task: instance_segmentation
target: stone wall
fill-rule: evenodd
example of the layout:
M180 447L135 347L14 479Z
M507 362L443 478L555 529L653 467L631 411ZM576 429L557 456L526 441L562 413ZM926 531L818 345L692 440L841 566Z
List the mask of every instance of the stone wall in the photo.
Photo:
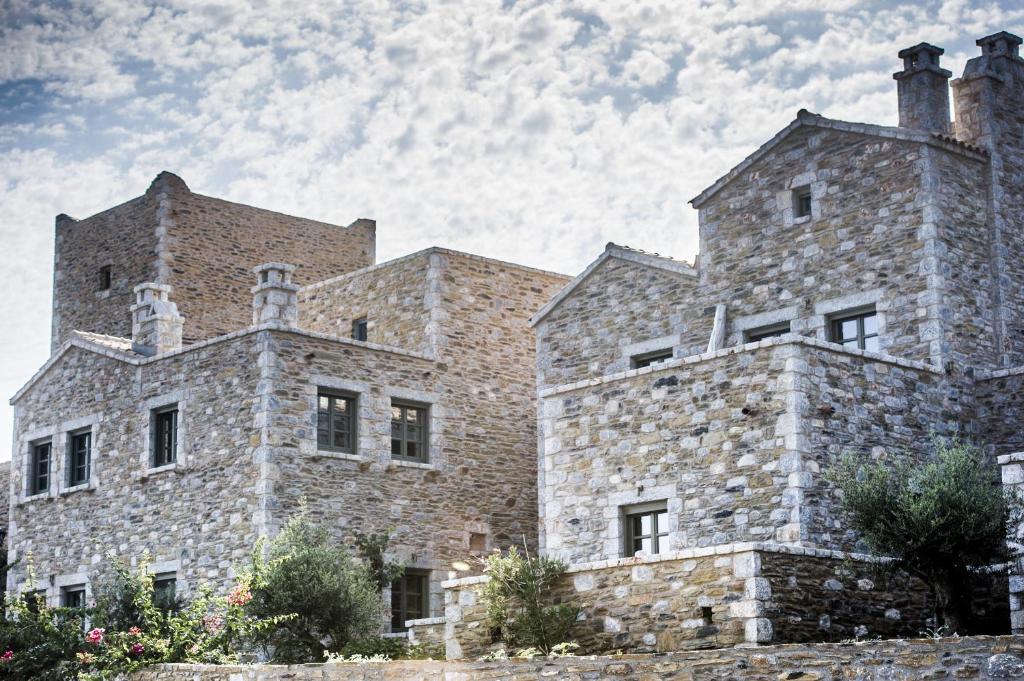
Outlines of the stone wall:
M185 318L184 341L188 343L243 329L251 324L252 267L271 260L296 264L295 281L303 285L374 263L375 224L368 220L357 221L347 228L290 216L192 193L181 179L167 172L159 174L144 196L80 221L58 216L56 230L52 350L58 348L73 329L125 337L131 334L132 287L147 280L173 286L172 298ZM113 284L107 292L99 291L99 268L110 264Z
M257 387L260 378L258 337L250 333L154 359L139 359L95 345L73 345L51 362L32 386L15 397L15 449L12 467L9 560L20 560L8 576L8 588L22 588L30 556L39 583L46 585L51 603L58 603L61 585L90 583L106 569L108 552L137 561L148 550L155 572L177 572L179 589L185 592L205 581L221 587L230 579L232 565L244 563L257 535L257 470L252 461L259 441ZM150 443L151 410L171 405L179 406L178 461L175 465L152 469ZM92 459L89 484L68 488L65 450L68 432L82 428L92 429ZM50 491L30 497L26 481L30 444L45 438L53 441Z
M710 337L714 310L707 308L707 301L697 295L698 282L694 272L682 263L647 255L646 260L662 263L660 267L627 259L629 251L610 245L607 253L613 254L596 267L537 324L538 353L537 384L540 389L603 376L630 369L630 356L663 349L674 349L677 358L705 351Z
M993 455L1002 455L1024 451L1024 429L1020 428L1024 420L1024 367L1019 366L1011 368L980 374L975 384L975 389L977 408L977 427L980 441L987 445Z
M618 681L622 679L662 679L676 681L836 681L851 679L862 681L915 681L921 679L970 679L986 681L1024 678L1024 638L1017 636L878 641L853 644L791 645L757 648L678 652L669 654L596 657L541 658L470 662L406 661L293 666L239 666L159 665L133 674L132 681L514 681L556 678L572 681Z

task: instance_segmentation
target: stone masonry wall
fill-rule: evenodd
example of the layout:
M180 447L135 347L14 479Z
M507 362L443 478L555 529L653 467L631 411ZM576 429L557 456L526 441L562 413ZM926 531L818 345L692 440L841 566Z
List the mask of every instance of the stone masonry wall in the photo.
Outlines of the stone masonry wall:
M148 550L155 572L177 572L179 591L187 591L206 581L220 588L230 580L232 566L244 562L256 538L257 470L252 461L259 438L257 392L259 378L257 342L253 333L134 365L116 358L125 355L90 351L74 346L50 365L41 378L15 401L15 452L12 466L9 559L22 561L8 574L8 588L22 587L30 554L38 578L54 604L60 599L60 586L94 582L108 568L104 556L109 552L135 560ZM178 464L158 469L151 468L149 437L151 410L177 403L179 410ZM81 428L92 429L92 460L90 484L71 488L66 485L66 433ZM50 437L53 443L52 486L48 493L29 497L26 487L27 458L31 442Z
M53 350L66 340L73 329L125 337L131 334L132 287L147 280L173 286L172 298L185 318L184 339L185 344L242 329L251 324L252 267L267 261L289 262L298 266L293 279L303 285L374 263L375 227L372 221L357 221L347 228L290 216L192 193L181 179L165 171L156 178L145 195L97 215L77 221L65 216L57 219L55 252ZM111 265L112 285L108 292L98 291L100 267Z
M516 681L555 678L571 681L617 681L623 679L658 679L674 681L838 681L853 679L860 681L912 681L920 679L969 679L984 681L1024 678L1024 638L1018 636L882 641L854 644L794 645L707 651L690 651L659 655L517 659L485 662L455 662L417 661L294 666L234 666L160 665L134 674L132 681L349 681Z
M904 358L928 360L932 351L926 330L933 312L919 316L930 282L920 273L923 249L922 212L917 199L922 190L922 147L919 143L806 126L795 131L700 206L700 261L701 295L707 304L725 303L732 327L745 318L779 312L792 321L792 331L826 340L826 317L830 313L874 303L880 315L880 345L887 352ZM794 217L793 190L809 185L812 196L812 216Z
M1024 432L1019 425L1024 422L1024 367L1015 367L980 375L974 385L977 407L978 436L980 441L985 444L992 455L1004 455L1024 451Z
M630 368L630 355L666 348L677 348L675 356L680 357L705 351L710 337L714 311L707 309L707 301L697 295L697 277L639 264L611 256L601 265L537 325L538 349L537 385L540 389L620 372ZM655 346L642 348L636 345L653 342Z

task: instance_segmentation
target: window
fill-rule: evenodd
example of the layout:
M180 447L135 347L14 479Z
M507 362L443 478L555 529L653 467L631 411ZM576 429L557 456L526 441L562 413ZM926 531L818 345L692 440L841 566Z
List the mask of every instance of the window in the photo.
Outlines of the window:
M876 310L872 307L863 310L848 312L833 316L830 320L830 340L852 349L860 349L875 352L879 350L877 315Z
M777 324L769 325L747 330L744 335L747 342L754 342L774 337L777 337L790 332L790 322L784 322Z
M469 549L471 554L476 555L481 555L486 552L487 540L487 535L483 533L478 533L472 532L469 536Z
M367 341L368 337L368 326L367 319L365 317L354 320L352 323L352 338L359 341Z
M46 592L43 590L32 590L34 591L25 592L24 599L28 610L33 613L38 613L42 607L46 607Z
M624 513L625 527L625 555L629 557L641 552L651 555L660 553L662 548L667 548L668 532L668 517L665 502L659 502L626 509Z
M29 478L29 494L33 495L43 493L49 490L52 446L50 441L37 443L32 445L30 457Z
M392 457L396 458L422 462L427 462L427 407L392 401L391 442Z
M429 599L428 580L429 572L424 570L406 569L402 577L392 582L391 587L391 632L401 632L407 630L405 623L410 620L421 619L429 616L428 597Z
M162 409L155 410L152 415L152 431L153 435L152 448L152 463L153 467L165 466L176 462L177 452L178 409L174 407L167 407Z
M89 481L91 456L91 430L71 434L69 441L68 466L68 487L85 484Z
M321 391L318 395L317 430L317 440L319 449L350 453L355 453L356 431L356 414L357 402L354 396L338 393L332 393Z
M798 218L811 216L812 212L812 200L810 187L805 186L801 188L793 190L793 203L794 217Z
M162 573L155 575L153 582L153 603L160 609L166 611L176 609L176 573Z
M105 265L99 269L98 286L98 291L105 291L110 289L112 284L112 269L111 265Z
M62 588L61 593L61 606L67 608L83 608L86 604L86 590L85 585L76 585Z
M633 356L630 361L632 369L637 369L647 367L657 363L672 359L673 355L673 350L669 348Z

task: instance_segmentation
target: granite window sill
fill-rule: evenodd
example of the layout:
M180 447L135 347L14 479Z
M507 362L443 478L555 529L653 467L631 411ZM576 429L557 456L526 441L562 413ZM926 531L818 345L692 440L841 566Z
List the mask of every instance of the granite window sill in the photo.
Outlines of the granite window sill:
M69 487L62 489L58 492L58 496L66 496L77 493L86 492L95 492L97 488L96 484L90 481L90 482Z
M164 473L173 472L180 474L185 472L187 468L179 462L172 463L156 467L150 467L138 474L139 479L144 480L150 477Z
M336 451L332 450L318 449L315 453L311 455L314 458L319 458L343 460L359 462L369 462L368 458L359 454Z

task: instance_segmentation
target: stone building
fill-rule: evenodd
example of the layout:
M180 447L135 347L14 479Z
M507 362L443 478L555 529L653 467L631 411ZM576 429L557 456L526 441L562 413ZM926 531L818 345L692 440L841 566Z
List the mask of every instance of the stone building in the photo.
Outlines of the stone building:
M919 632L927 609L921 584L884 588L867 574L871 557L849 555L861 548L837 512L838 498L825 476L843 454L871 457L898 450L925 456L933 435L960 435L986 445L1006 466L1007 483L1024 484L1021 425L1024 331L1024 62L1019 55L1021 39L1004 31L978 40L981 52L952 83L954 117L950 120L950 72L938 65L942 49L923 43L902 51L897 81L899 126L891 127L833 120L807 111L691 201L700 214L700 254L694 265L612 244L533 318L538 341L540 543L543 551L571 564L565 597L585 603L577 637L597 647L645 650ZM452 607L448 624L456 655L475 646L468 623L480 614L469 607ZM452 582L450 603L471 603L472 579ZM1024 628L1019 605L1024 579L1012 579L1013 629ZM1005 600L987 605L992 628L1006 627Z
M356 533L393 528L393 556L410 567L394 594L393 627L442 613L441 580L455 559L536 537L534 346L527 319L568 281L564 276L436 247L374 265L374 224L364 219L342 228L191 194L179 178L162 172L145 196L81 221L58 217L54 298L54 350L50 359L12 399L15 412L15 446L10 484L9 558L21 560L7 578L10 589L42 589L53 604L89 597L108 553L134 557L149 552L157 579L184 594L202 583L225 585L261 535L271 535L304 504L310 516L344 540ZM39 579L25 584L28 556ZM112 247L127 242L138 250Z

